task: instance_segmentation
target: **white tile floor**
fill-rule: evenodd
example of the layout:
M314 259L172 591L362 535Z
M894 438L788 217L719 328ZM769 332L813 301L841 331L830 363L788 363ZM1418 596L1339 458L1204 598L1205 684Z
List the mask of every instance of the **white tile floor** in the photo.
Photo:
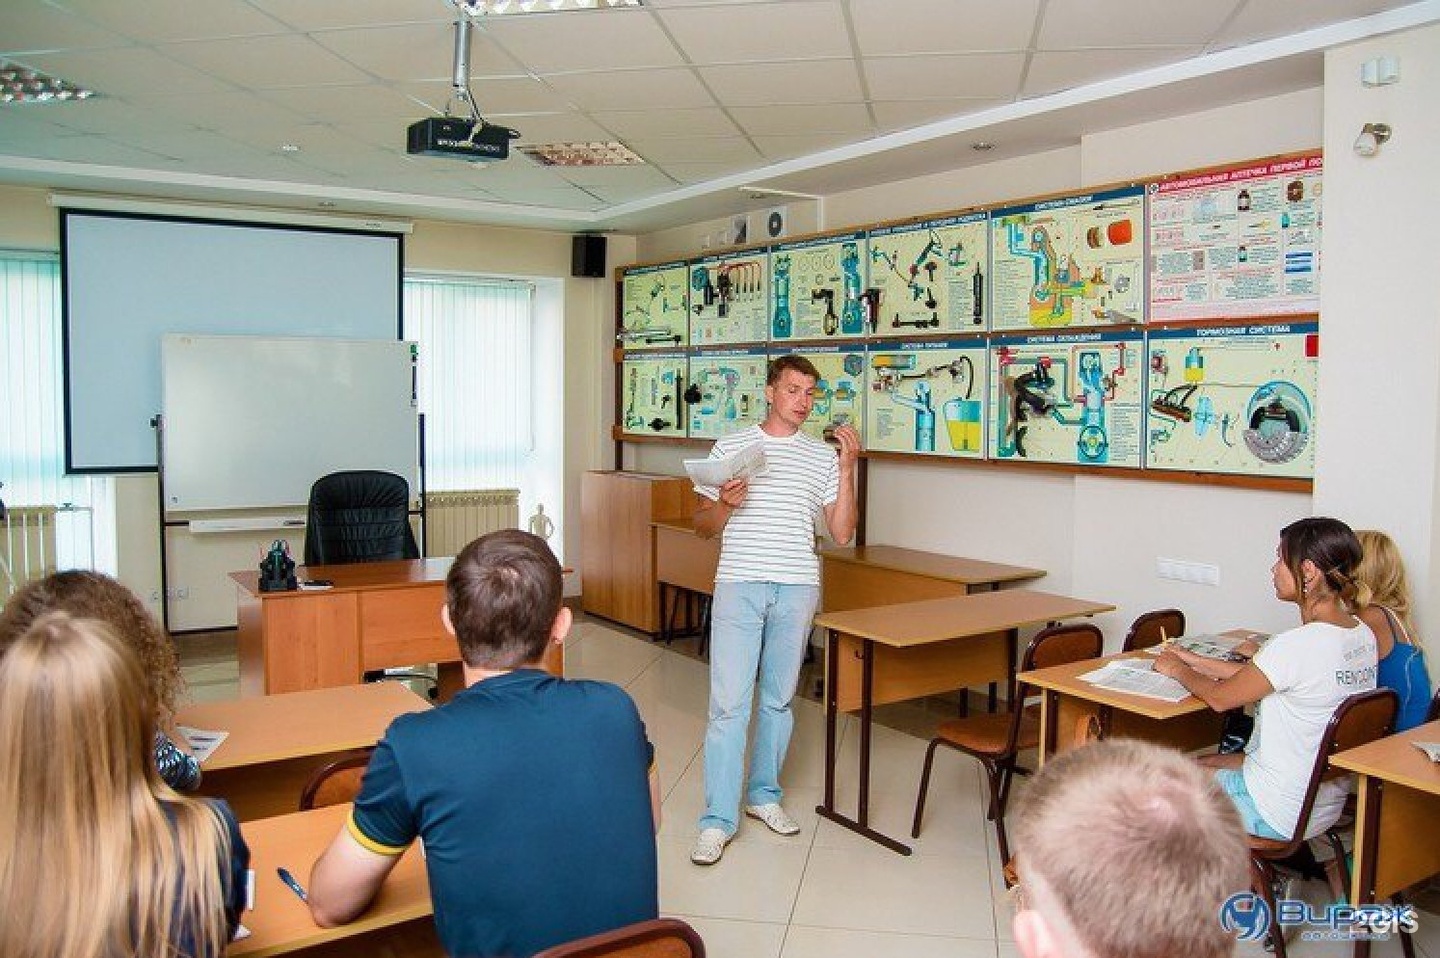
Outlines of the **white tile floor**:
M686 918L702 934L711 958L1013 958L1009 904L1003 888L993 831L984 819L983 780L976 762L944 749L937 757L924 829L911 857L902 857L816 816L823 783L824 713L817 703L795 700L796 728L783 780L787 808L802 826L800 835L783 839L748 818L718 865L704 869L687 860L703 801L702 750L708 689L706 664L594 621L580 621L567 642L567 675L608 680L625 687L638 703L657 753L665 816L658 838L662 912ZM871 821L880 830L906 841L925 747L923 739L877 726L873 737ZM227 664L185 668L196 698L234 695ZM838 796L854 802L858 735L848 720L843 724ZM1440 958L1440 917L1423 914L1417 950L1428 958ZM1297 958L1350 955L1349 945L1296 941L1289 950ZM1398 941L1377 944L1376 958L1401 955ZM1236 954L1264 958L1258 945L1242 947Z

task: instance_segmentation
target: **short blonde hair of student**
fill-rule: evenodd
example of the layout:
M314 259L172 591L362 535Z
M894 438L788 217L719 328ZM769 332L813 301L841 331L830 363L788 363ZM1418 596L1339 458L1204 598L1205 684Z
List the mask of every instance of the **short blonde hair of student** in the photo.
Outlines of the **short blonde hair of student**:
M168 956L181 927L190 933L197 955L221 955L227 938L220 862L229 860L229 832L210 804L177 795L160 780L150 756L155 724L136 657L105 623L58 612L42 616L14 641L0 662L0 815L0 897L8 918L0 923L0 954L10 958L107 958L118 955Z
M1207 772L1177 751L1135 741L1109 740L1088 745L1049 759L1017 802L1012 833L1023 897L1057 929L1069 929L1092 958L1219 958L1232 954L1237 940L1220 925L1220 908L1229 895L1249 889L1249 850L1243 826L1232 803Z
M1361 607L1374 605L1386 607L1394 613L1414 641L1414 628L1410 617L1411 607L1411 592L1402 556L1395 542L1384 532L1369 529L1355 531L1362 547L1362 557L1356 572L1359 588L1357 599Z

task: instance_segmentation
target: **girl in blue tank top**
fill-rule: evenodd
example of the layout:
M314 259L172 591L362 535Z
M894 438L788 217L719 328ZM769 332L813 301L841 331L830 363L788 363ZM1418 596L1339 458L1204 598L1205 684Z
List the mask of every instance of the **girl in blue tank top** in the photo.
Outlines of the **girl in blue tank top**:
M1376 636L1379 659L1377 684L1397 691L1400 704L1396 720L1396 731L1404 731L1425 722L1431 699L1431 686L1422 649L1411 636L1409 620L1410 592L1403 562L1395 543L1385 533L1373 530L1361 530L1356 533L1364 551L1356 575L1360 588L1358 597L1362 607L1358 614Z

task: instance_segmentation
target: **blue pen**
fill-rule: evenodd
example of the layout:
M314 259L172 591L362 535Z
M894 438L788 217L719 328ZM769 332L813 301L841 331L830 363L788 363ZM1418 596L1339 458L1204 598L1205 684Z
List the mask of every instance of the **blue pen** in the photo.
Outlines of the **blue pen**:
M278 878L287 886L299 897L302 902L308 903L308 896L306 891L302 885L298 882L286 868L281 867L277 869Z

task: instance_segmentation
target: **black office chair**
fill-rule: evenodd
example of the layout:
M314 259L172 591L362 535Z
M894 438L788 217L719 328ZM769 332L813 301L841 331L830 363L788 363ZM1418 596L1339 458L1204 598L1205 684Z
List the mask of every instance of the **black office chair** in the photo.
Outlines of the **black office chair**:
M409 486L404 478L388 472L368 470L333 473L317 480L312 487L308 509L304 556L306 566L420 558L420 554L409 521Z

